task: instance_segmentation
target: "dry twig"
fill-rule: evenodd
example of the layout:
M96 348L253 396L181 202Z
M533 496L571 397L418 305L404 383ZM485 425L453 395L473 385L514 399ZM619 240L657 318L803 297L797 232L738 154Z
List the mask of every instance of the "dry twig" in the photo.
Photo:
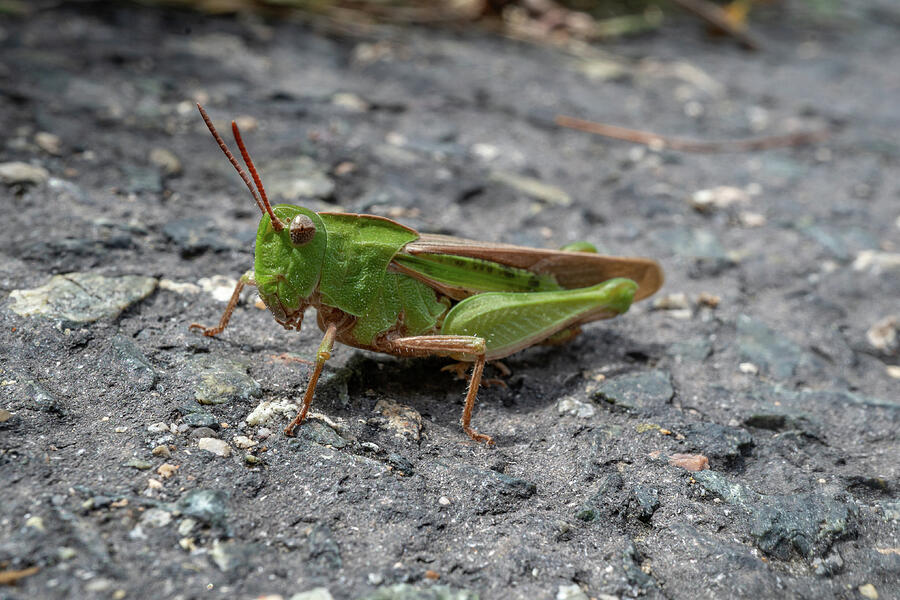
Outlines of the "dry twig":
M799 132L789 134L745 139L717 141L706 141L669 137L648 132L560 115L554 119L557 125L610 138L646 145L654 149L667 149L686 152L707 153L761 151L774 148L804 145L819 142L827 138L829 134L827 130Z

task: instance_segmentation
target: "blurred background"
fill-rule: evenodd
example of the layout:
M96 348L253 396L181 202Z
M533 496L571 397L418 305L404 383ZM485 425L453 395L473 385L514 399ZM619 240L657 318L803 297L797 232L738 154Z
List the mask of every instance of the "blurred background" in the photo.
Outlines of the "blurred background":
M897 598L900 563L900 395L900 140L900 5L894 0L773 0L352 2L215 0L158 2L0 0L0 598L252 598L306 600L821 598ZM306 387L311 359L322 337L310 312L300 332L282 330L248 290L224 333L210 340L187 328L217 323L239 276L252 266L259 211L196 112L202 102L221 133L236 120L273 201L389 217L422 232L548 248L585 240L610 255L654 257L666 271L666 287L619 318L593 324L568 345L528 349L505 360L513 375L480 391L472 424L498 442L492 449L470 443L458 424L465 384L442 370L444 359L402 360L337 346L319 385L311 417L292 440L280 434Z

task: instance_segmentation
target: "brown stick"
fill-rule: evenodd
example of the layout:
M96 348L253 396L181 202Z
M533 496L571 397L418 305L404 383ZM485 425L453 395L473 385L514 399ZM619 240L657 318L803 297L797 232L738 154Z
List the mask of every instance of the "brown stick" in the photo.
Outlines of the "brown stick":
M799 132L790 134L733 140L715 141L704 141L664 136L649 132L595 122L562 115L558 115L555 119L557 125L606 137L645 145L657 149L668 149L677 151L701 153L737 152L760 151L774 148L806 145L822 141L831 135L826 130Z
M21 579L35 574L39 571L39 567L35 566L20 570L14 570L0 571L0 585L14 585Z
M737 25L729 19L726 12L720 7L706 0L670 0L674 3L735 38L744 46L749 49L758 50L761 45L754 36L743 27Z

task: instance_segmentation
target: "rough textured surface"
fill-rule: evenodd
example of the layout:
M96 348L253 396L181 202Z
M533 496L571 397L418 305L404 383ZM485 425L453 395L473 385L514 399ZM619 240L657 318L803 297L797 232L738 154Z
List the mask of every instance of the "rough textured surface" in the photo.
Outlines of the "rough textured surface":
M39 569L0 591L0 598L143 597L456 599L559 598L897 598L900 567L900 412L897 346L887 342L900 295L900 158L896 30L900 17L894 1L849 2L827 21L799 1L760 21L767 47L754 55L706 38L695 22L674 20L660 33L574 54L516 43L473 30L379 29L357 37L257 18L214 18L115 3L52 3L22 16L0 14L0 462L0 573ZM256 160L277 194L312 208L386 214L424 231L554 248L584 238L609 253L656 256L667 270L666 294L685 294L590 327L568 346L533 348L508 359L508 386L482 389L473 424L496 439L494 449L471 443L458 425L465 384L440 370L442 360L404 361L339 347L325 369L311 417L292 440L280 434L307 382L308 367L287 358L312 358L321 337L310 315L301 334L285 332L247 298L217 340L188 331L188 323L217 323L233 281L250 266L258 213L196 114L193 102L202 99L222 131L237 117ZM825 145L752 154L695 155L653 151L554 127L556 112L670 134L713 140L828 126L836 133ZM669 458L681 454L707 457L709 470L687 471ZM23 295L45 288L44 312L20 309Z

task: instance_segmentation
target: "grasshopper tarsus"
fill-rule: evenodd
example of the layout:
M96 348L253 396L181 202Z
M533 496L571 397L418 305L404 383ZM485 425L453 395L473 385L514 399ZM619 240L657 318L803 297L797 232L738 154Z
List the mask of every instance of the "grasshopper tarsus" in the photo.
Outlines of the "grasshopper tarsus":
M440 369L443 372L449 372L453 373L456 379L465 380L467 379L466 370L467 372L471 363L459 361L445 366Z
M492 446L496 444L495 443L492 437L485 434L482 434L470 427L464 427L465 433L473 440L480 443L484 443L488 446Z
M194 330L200 331L204 336L209 337L213 337L217 335L225 329L221 327L209 327L202 325L198 323L193 323L189 325L189 330L193 331Z

